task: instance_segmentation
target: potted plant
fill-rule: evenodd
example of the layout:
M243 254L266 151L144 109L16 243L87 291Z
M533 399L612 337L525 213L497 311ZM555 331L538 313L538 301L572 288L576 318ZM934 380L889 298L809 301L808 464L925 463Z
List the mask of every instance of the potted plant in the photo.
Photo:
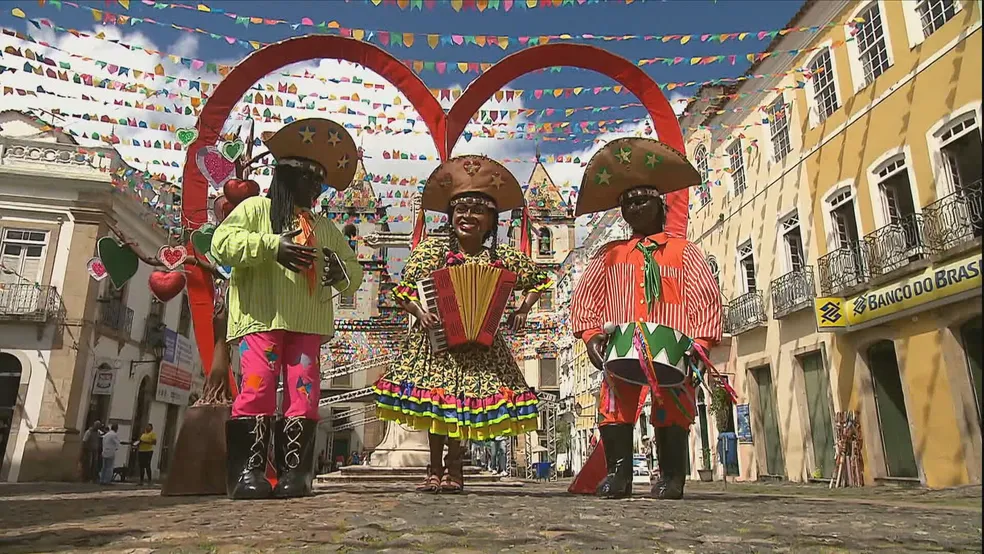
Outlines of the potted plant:
M713 479L713 468L711 462L711 452L708 447L704 447L702 451L703 463L704 469L698 469L698 473L699 477L702 482L711 482Z

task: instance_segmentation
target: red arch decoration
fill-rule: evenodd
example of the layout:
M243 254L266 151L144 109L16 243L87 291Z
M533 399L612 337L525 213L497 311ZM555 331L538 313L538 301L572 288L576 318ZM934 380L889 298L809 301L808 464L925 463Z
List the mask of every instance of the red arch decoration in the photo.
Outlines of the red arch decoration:
M637 97L650 114L660 140L682 152L686 152L682 133L672 108L655 81L641 69L625 59L601 48L580 44L559 43L542 45L525 49L504 58L472 82L457 100L447 115L446 140L446 151L450 153L471 117L499 90L515 79L533 71L555 66L566 66L592 70L607 76L623 85ZM667 196L668 212L666 230L686 237L689 212L689 191L685 189Z
M263 48L251 54L223 79L207 102L196 125L200 136L188 147L183 175L182 219L185 229L196 229L207 221L208 185L198 169L195 160L200 149L217 142L222 127L235 105L254 83L273 71L290 64L321 58L337 59L357 63L375 72L390 82L406 96L423 119L432 136L442 160L448 155L444 140L446 119L445 112L426 86L409 67L379 47L355 39L324 35L311 35L286 40ZM215 340L212 329L213 289L210 276L197 266L187 266L189 295L197 345L206 374L210 368Z

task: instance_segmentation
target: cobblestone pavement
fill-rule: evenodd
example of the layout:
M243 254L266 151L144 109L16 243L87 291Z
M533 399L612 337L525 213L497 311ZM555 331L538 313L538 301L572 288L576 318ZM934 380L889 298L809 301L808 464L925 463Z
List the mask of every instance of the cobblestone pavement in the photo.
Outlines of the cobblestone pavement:
M686 501L656 501L640 495L627 501L609 501L565 494L566 483L528 484L521 488L469 488L466 494L435 496L410 493L411 485L343 485L320 489L315 497L288 501L233 502L220 497L160 497L159 490L122 485L104 488L82 485L0 485L0 553L54 552L145 553L156 552L207 553L258 552L435 552L444 554L478 552L789 552L793 553L890 552L981 552L981 489L976 487L934 491L881 488L829 490L822 486L753 484L695 484L688 486Z

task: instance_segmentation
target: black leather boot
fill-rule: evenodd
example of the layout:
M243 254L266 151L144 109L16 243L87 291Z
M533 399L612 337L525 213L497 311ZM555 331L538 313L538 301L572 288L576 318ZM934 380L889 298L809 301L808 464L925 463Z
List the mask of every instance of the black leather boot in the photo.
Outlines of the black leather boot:
M608 473L605 479L597 490L597 495L603 498L616 499L631 497L632 487L633 424L615 424L600 427L600 432L604 448Z
M687 458L688 453L687 444L689 429L676 426L656 428L658 462L660 471L660 478L652 485L651 494L654 498L676 500L683 498L686 475Z
M314 476L314 452L317 424L316 420L298 417L278 419L275 440L276 462L278 481L273 491L274 498L293 498L311 495Z
M272 487L265 475L272 429L272 417L257 416L259 417L244 417L229 419L226 424L227 460L227 496L232 499L260 499L269 498L273 493Z

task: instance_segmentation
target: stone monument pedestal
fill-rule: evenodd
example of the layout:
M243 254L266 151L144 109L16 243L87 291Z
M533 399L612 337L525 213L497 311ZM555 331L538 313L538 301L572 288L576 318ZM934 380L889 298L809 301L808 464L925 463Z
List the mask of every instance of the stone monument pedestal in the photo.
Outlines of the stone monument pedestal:
M416 431L407 429L400 425L392 422L387 422L386 431L382 442L376 447L371 456L369 466L381 468L426 468L429 462L429 452L428 435L426 431Z

